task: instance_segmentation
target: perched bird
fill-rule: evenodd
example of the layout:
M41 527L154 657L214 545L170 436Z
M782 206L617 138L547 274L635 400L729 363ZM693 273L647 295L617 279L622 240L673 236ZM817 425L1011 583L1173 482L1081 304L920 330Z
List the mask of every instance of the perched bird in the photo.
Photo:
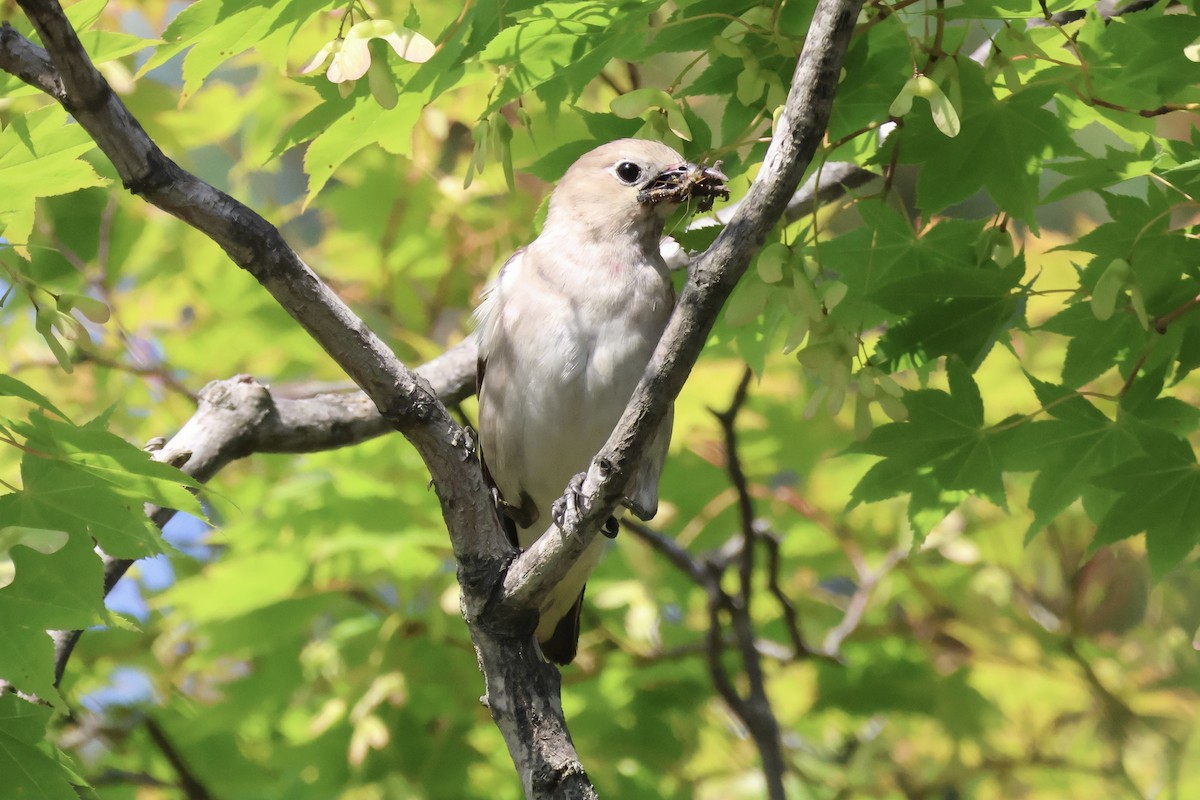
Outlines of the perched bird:
M659 249L666 217L682 202L696 197L699 207L709 209L715 196L729 197L719 166L708 168L688 163L669 146L651 141L622 138L584 154L567 171L552 193L542 234L507 260L476 311L480 358L478 371L479 433L485 473L496 494L503 524L518 547L527 548L552 524L553 506L575 474L583 472L614 429L645 369L673 309L674 291ZM603 540L598 537L541 605L536 637L546 658L564 665L576 654L584 583L600 558ZM625 503L639 518L650 519L657 510L657 488L670 437L671 419L669 414L625 488Z

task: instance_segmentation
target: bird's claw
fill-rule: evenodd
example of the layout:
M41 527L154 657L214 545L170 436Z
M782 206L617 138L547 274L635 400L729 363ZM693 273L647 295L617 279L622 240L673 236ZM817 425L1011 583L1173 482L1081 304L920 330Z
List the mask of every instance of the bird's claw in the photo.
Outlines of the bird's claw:
M476 432L469 426L465 426L451 433L451 446L463 452L463 460L467 460L477 452L477 444L478 438Z
M601 533L609 539L615 539L619 531L619 524L617 519L613 516L609 516L601 527Z
M579 473L569 481L564 496L554 501L551 509L553 522L560 530L564 528L568 514L577 517L584 503L583 484L585 477L585 473Z
M577 518L586 508L586 499L583 493L583 485L586 475L581 473L574 476L568 484L565 494L553 503L551 510L553 523L561 530L565 529L570 518ZM600 527L600 532L609 539L615 539L619 531L619 523L615 517L609 516Z

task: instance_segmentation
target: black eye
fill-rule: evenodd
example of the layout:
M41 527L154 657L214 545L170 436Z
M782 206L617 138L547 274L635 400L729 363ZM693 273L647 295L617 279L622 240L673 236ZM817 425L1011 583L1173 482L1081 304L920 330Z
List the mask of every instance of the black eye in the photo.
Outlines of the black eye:
M639 181L642 175L642 169L637 164L626 161L618 164L615 169L616 174L619 179L625 183L632 185Z

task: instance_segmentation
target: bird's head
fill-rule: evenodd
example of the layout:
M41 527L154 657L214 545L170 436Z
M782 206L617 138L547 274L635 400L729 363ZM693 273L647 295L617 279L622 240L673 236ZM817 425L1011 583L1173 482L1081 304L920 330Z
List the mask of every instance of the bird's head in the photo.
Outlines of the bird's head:
M672 148L659 142L636 139L621 139L600 146L583 155L568 169L551 196L547 225L582 226L606 235L631 235L653 239L655 249L667 216L681 203L695 199L700 210L709 210L715 197L728 198L727 179L717 166L709 167L688 162Z

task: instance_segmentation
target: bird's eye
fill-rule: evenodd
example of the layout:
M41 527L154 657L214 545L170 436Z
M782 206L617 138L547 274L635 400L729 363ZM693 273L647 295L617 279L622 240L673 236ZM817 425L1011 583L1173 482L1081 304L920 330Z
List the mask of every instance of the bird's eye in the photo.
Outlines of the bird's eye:
M615 169L615 173L620 180L627 184L632 185L639 181L642 175L642 169L636 163L626 161L618 164Z

